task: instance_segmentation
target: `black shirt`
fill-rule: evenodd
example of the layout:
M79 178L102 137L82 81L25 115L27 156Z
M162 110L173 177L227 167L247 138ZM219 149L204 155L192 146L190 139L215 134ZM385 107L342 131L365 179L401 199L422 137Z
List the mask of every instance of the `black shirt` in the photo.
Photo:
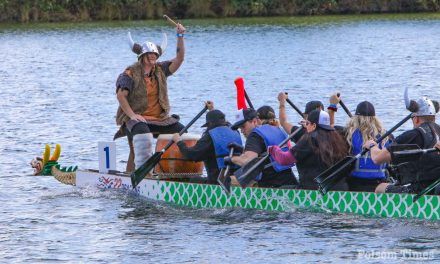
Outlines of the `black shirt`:
M407 160L405 157L400 157L398 158L393 155L394 150L395 151L399 151L408 149L412 149L416 146L410 146L412 145L416 145L420 148L423 148L424 144L424 140L422 135L420 131L416 128L413 129L408 131L406 131L394 139L394 141L386 147L386 148L391 155L391 163L394 164L399 164L405 162L412 161L412 159Z
M297 183L296 179L291 169L285 170L280 172L276 172L272 166L271 166L263 170L263 174L261 179L257 184L261 187L279 187L283 185L296 185ZM263 138L255 132L252 132L247 138L244 151L253 151L259 155L267 151L267 147ZM266 165L270 163L270 159L264 164Z
M213 142L210 135L209 135L208 131L205 131L200 139L196 143L193 147L187 147L183 141L179 141L177 144L183 156L188 159L194 161L203 161L207 172L208 179L208 183L213 184L217 184L217 178L220 172L217 164L215 150Z
M306 133L306 130L303 126L300 131L293 137L292 138L291 140L296 143L297 142L298 142L301 137ZM297 128L298 130L299 126L292 126L290 133L291 135Z
M305 189L318 189L318 185L313 179L330 167L325 165L317 154L313 150L312 144L318 145L317 141L313 136L311 139L311 143L306 137L302 137L297 143L294 147L290 150L297 161L296 165L298 170L299 176L299 187ZM333 190L349 190L345 180L342 180L331 189Z
M395 138L395 143L398 144L416 144L421 148L423 148L424 144L423 136L422 135L418 130L419 129L414 128L414 129L407 131Z
M395 148L401 145L415 144L420 148L428 148L433 146L435 142L437 131L440 131L440 127L434 123L428 124L423 123L419 128L415 128L405 132L395 138L395 142L386 148L391 154L392 161L397 167L398 172L397 174L400 184L415 183L418 191L426 187L439 178L440 172L440 156L433 153L423 155L420 159L414 160L403 160L394 156L392 151L397 149ZM428 133L432 133L431 135L425 134L427 135L422 134L424 129L433 129Z

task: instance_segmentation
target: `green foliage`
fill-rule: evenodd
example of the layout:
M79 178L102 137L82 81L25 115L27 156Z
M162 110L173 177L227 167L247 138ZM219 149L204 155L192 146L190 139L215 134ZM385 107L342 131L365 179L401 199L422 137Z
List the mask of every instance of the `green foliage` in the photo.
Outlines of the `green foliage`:
M160 18L164 13L178 19L197 17L231 17L254 16L281 16L335 14L381 13L416 12L436 12L440 10L440 0L13 0L0 0L0 21L15 21L19 22L40 21L48 22L55 21L115 20L135 20Z

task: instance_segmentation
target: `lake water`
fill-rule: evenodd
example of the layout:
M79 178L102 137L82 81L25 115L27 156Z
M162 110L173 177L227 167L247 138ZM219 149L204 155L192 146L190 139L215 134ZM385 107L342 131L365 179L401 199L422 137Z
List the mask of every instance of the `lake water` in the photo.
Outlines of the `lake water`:
M440 223L415 220L365 218L360 216L321 213L299 210L283 213L237 209L221 210L193 210L145 200L127 193L77 188L60 184L50 177L34 177L28 163L34 156L41 156L45 143L62 145L61 164L90 168L98 168L97 141L111 141L116 130L114 116L118 105L115 96L115 81L119 73L137 58L128 48L126 35L129 30L137 41L153 40L160 43L162 31L169 35L169 47L162 59L174 58L176 38L173 29L161 22L128 22L109 24L68 24L25 26L4 25L0 27L0 78L2 85L0 143L0 261L17 263L54 262L116 263L161 262L229 263L238 261L255 263L342 262L365 262L440 261ZM341 17L288 19L235 19L224 21L201 20L187 22L186 59L179 71L168 80L172 112L180 115L185 124L203 107L203 101L210 99L230 117L236 112L234 78L241 76L245 79L245 87L255 106L268 104L277 109L277 92L287 91L291 100L302 109L308 100L321 100L326 104L331 93L337 90L352 111L360 101L369 100L375 104L376 112L386 127L390 128L408 114L403 104L403 89L409 87L411 98L427 95L436 100L440 100L440 20L425 15L392 17ZM117 168L123 171L128 153L126 139L117 141ZM342 110L337 113L337 123L343 125L348 120ZM199 120L190 131L201 134L203 120ZM289 120L295 123L299 121L297 114L289 109ZM408 122L396 134L412 127Z

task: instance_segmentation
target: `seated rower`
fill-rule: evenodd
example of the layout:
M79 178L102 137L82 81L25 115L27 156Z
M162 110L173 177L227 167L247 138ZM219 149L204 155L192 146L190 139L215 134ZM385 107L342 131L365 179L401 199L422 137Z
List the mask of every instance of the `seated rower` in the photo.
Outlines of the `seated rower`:
M330 126L329 114L321 110L312 110L309 114L305 123L307 132L300 139L294 147L287 151L284 151L277 146L273 146L269 147L269 153L273 159L282 165L291 165L296 164L299 174L299 188L304 189L310 189L314 190L318 189L318 185L314 180L315 177L335 164L346 157L348 150L347 145L342 137L334 128ZM348 187L345 180L341 180L332 190L347 191Z
M207 183L212 184L217 184L217 178L221 169L226 167L223 159L229 155L228 145L231 143L241 146L242 144L240 134L229 127L229 123L225 119L224 113L219 110L210 110L206 116L206 123L202 126L207 128L201 137L193 147L187 147L186 144L181 139L178 133L174 134L172 138L174 142L176 142L179 149L184 157L193 161L203 161L206 169L208 178ZM235 153L241 154L241 149L235 149ZM213 109L213 104L207 107ZM233 172L234 168L230 171Z
M239 156L232 157L231 162L240 166L247 164L251 160L257 157L266 151L269 146L281 143L287 136L285 132L280 128L273 109L269 106L263 106L256 111L253 109L246 109L240 110L237 120L232 127L232 129L240 129L242 134L247 138L243 154ZM268 160L265 165L272 164L263 170L261 176L256 179L259 187L279 187L285 185L297 185L297 181L292 171L289 166L283 166L275 162Z
M295 126L288 122L285 108L286 100L289 96L283 92L278 93L279 109L279 118L280 124L286 132L287 133L293 133L298 127L299 126ZM310 101L305 105L305 110L303 114L304 118L307 119L308 114L312 111L317 109L322 110L324 110L324 107L321 101ZM293 142L297 142L306 132L306 130L304 126L303 127L303 128L299 133L295 135L292 139Z
M346 130L345 137L348 143L350 155L354 156L362 152L364 143L369 140L379 138L387 132L382 126L381 121L376 117L374 105L367 101L363 101L357 105L355 114L349 121L345 130ZM355 191L374 192L376 187L381 183L387 182L386 163L378 165L374 164L369 153L368 153L366 157L362 157L356 160L355 166L347 180L350 191ZM388 142L386 146L389 144L387 137L383 142Z
M438 143L440 135L440 126L435 123L435 115L439 110L439 106L438 102L431 100L426 97L424 97L416 101L420 109L411 117L414 128L401 134L395 139L395 143L381 150L373 140L367 141L363 147L370 148L372 161L376 164L390 163L397 164L397 171L396 175L398 182L394 184L386 183L382 183L377 186L375 192L380 193L417 193L424 189L440 177L440 155L434 152L423 155L420 159L409 162L401 163L393 157L392 150L395 144L399 145L408 144L415 144L421 148L431 148Z

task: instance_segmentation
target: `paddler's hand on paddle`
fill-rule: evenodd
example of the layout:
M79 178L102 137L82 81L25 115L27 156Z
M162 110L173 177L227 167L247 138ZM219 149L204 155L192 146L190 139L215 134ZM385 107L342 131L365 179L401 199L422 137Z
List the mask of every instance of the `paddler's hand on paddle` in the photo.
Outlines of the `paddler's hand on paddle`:
M174 133L172 137L172 140L176 143L180 141L181 141L181 137L180 137L179 133Z
M142 122L146 122L146 120L142 115L136 114L132 116L131 115L130 119L136 121Z
M233 148L234 148L234 152L238 152L242 153L244 148L243 147L243 146L235 142L232 142L227 145L228 149Z
M329 105L327 108L330 120L330 124L333 128L334 126L336 121L335 120L335 112L337 112L337 106L340 102L340 94L338 93L334 93L336 94L332 94L329 99Z
M230 157L225 157L224 160L224 164L226 165L230 165L230 166L235 164L232 162L232 158Z
M363 146L364 148L369 150L374 147L378 145L374 140L367 140L369 141L365 142Z
M332 94L329 99L329 101L331 105L335 105L339 104L340 100L341 100L339 96L338 97L339 93L334 93L336 94Z
M177 24L176 30L177 34L184 34L186 30L184 26L182 24L178 23Z
M288 95L284 92L280 92L278 95L279 106L282 107L284 107L286 102L286 100L288 97Z
M213 101L206 101L205 104L209 111L215 110L214 109L214 105Z
M307 120L302 120L297 124L303 127L304 128L306 128L307 122Z
M437 142L434 147L439 151L440 151L440 142Z

